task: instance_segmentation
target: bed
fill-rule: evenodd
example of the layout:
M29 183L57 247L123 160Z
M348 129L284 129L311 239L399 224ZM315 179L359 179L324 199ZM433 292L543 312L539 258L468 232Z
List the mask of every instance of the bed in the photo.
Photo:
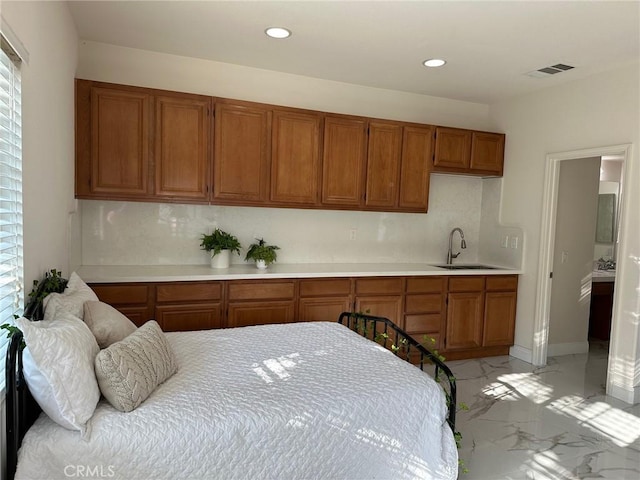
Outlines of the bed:
M455 380L447 367L438 358L385 319L345 312L337 322L308 322L165 334L178 364L177 372L153 391L139 407L127 414L114 409L104 398L99 401L85 435L64 428L40 412L25 387L22 372L20 332L13 335L7 357L7 461L9 477L20 479L84 477L183 479L221 478L230 479L457 479L457 451L453 433L455 429ZM429 367L434 368L435 380L421 370ZM419 368L397 356L416 362ZM38 319L38 305L33 314Z

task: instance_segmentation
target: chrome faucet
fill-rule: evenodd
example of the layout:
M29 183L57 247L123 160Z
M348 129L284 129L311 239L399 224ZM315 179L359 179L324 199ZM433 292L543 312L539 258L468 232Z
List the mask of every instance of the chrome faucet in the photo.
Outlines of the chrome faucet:
M447 258L447 264L452 264L453 259L458 257L460 254L460 252L453 254L452 251L452 242L454 233L457 231L460 233L461 241L460 249L466 249L466 243L463 232L461 228L456 227L450 232L449 239Z

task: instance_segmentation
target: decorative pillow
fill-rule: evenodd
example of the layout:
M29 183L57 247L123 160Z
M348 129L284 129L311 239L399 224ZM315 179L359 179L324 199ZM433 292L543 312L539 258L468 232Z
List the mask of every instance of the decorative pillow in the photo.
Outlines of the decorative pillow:
M110 404L120 411L127 412L134 410L154 391L156 387L172 376L177 370L177 362L174 354L163 332L156 321L150 320L126 338L99 352L95 359L95 371L100 390Z
M62 294L56 293L52 293L43 299L44 315L44 320L50 320L54 319L62 312L66 312L82 320L84 315L84 310L83 306L86 301L98 301L98 298L91 288L74 272L70 276L67 286Z
M62 312L54 321L32 321L22 318L16 320L16 325L23 333L26 346L23 355L23 370L29 390L44 412L57 423L70 430L80 430L84 435L87 422L92 416L100 397L100 393L94 371L94 360L99 350L95 338L86 325L79 319Z
M97 301L86 301L84 304L84 321L94 335L100 348L102 349L108 347L114 343L123 340L137 329L136 325L132 322L124 315L111 306L105 303Z

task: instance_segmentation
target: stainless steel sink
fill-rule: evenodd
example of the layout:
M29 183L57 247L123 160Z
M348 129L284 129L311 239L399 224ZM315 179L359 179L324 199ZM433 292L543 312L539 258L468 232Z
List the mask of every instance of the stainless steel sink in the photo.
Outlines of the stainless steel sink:
M497 269L497 267L490 266L481 264L470 264L466 265L462 264L440 264L436 265L431 265L438 268L450 270L490 270Z

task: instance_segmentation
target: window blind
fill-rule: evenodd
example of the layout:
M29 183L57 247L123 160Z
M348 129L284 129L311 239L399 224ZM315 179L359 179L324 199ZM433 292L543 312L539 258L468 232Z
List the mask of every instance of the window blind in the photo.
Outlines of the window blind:
M0 57L0 325L8 322L12 323L14 316L22 313L24 301L23 282L23 232L22 209L22 160L20 59L4 37L0 35L1 42ZM3 329L0 333L0 384L4 384L4 359L8 341L6 333Z

